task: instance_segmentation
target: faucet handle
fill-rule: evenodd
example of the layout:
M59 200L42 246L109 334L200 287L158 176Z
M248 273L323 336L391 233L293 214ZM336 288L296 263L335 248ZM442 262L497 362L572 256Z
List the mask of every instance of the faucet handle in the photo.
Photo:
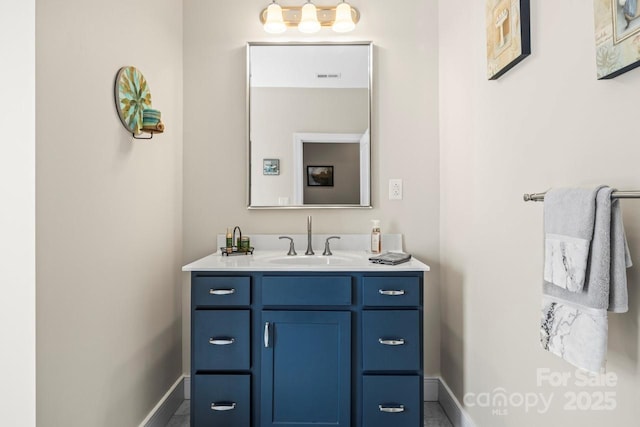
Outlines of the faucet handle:
M330 236L332 237L328 237L325 242L325 248L323 254L323 256L331 256L332 254L331 250L330 249L330 240L333 239L340 239L340 237L338 236Z
M286 236L280 236L279 239L288 239L290 242L289 250L287 254L289 256L293 256L297 255L296 250L295 252L294 242L293 238Z

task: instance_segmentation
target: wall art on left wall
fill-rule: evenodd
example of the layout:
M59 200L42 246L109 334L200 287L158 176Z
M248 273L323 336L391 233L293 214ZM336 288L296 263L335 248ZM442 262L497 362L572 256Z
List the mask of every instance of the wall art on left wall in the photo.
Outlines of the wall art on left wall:
M486 0L487 61L488 80L496 80L507 72L531 53L530 38L530 11L529 0Z

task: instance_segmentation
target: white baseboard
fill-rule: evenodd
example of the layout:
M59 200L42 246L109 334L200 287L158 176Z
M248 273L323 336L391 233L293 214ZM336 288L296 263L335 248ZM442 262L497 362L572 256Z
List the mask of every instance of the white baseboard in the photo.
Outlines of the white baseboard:
M438 378L439 385L438 396L438 400L444 411L450 420L454 427L475 427L475 425L468 414L453 393L444 380Z
M185 376L181 375L178 379L156 405L147 416L140 424L139 427L165 427L173 415L182 403L185 398L184 394L185 388L184 389Z
M423 394L423 400L426 402L437 402L439 399L439 389L440 379L436 377L429 378L425 377L424 379Z
M191 396L190 397L191 387L191 379L190 375L184 375L184 399L186 400L190 400Z

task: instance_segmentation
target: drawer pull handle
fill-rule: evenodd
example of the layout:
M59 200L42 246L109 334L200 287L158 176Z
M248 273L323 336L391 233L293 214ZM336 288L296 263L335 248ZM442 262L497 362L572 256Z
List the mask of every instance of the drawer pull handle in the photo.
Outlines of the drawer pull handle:
M379 405L379 410L380 412L391 413L400 413L405 411L405 409L404 405L392 406L381 405L383 404Z
M230 345L234 343L236 339L232 338L213 338L213 337L209 339L209 343L213 345L217 345L219 346L226 345Z
M394 339L387 339L379 338L379 343L383 345L394 346L404 345L406 341L402 338Z
M230 295L234 294L236 290L233 288L229 289L210 289L209 293L211 294L209 295L215 295L219 296Z
M264 333L264 344L265 348L268 348L269 346L269 332L270 324L269 322L265 322Z
M388 296L400 296L405 295L405 291L403 290L386 290L380 289L379 292L381 295Z
M211 410L218 411L228 411L233 410L237 407L235 402L227 402L217 403L213 402L215 403L211 403Z

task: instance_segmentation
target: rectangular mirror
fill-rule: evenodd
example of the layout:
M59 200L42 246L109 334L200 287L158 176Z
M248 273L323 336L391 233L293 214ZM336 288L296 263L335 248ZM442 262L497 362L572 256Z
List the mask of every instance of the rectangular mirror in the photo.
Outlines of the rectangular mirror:
M249 43L247 49L249 168L248 208L371 208L370 193L372 48L371 42L352 43Z

